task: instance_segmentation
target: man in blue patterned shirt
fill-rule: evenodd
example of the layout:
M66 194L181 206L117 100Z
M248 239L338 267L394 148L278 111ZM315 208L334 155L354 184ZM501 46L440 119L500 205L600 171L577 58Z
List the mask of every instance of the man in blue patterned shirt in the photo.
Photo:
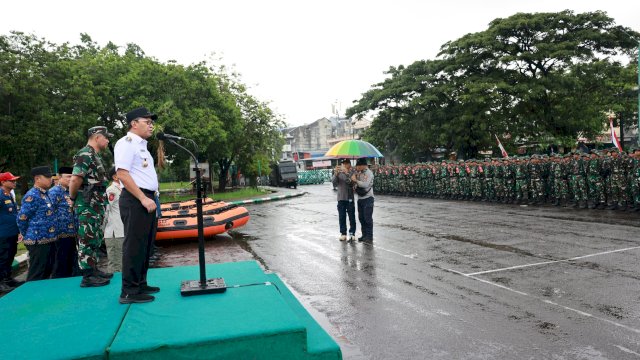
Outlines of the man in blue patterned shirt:
M27 281L47 279L52 275L55 253L55 241L57 240L56 221L53 204L48 192L52 182L52 175L48 165L32 168L31 174L34 178L34 186L24 195L22 206L18 215L18 226L29 255L29 264Z
M57 240L55 243L55 259L52 278L62 278L74 276L74 271L79 272L77 261L77 250L76 241L78 225L78 221L72 208L68 204L69 193L68 189L73 169L72 167L61 167L59 170L59 183L49 190L49 196L53 203L54 212L56 219Z

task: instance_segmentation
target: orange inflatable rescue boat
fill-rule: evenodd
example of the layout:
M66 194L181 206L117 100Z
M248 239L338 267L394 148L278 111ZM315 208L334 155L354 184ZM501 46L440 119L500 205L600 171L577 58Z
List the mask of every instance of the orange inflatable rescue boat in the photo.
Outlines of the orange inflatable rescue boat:
M192 239L198 237L197 222L197 211L194 199L190 201L177 203L169 203L161 205L162 217L158 219L158 224L156 240L183 239ZM243 226L249 221L249 214L246 208L231 204L207 198L203 200L203 228L205 237L211 236L223 233L229 230Z

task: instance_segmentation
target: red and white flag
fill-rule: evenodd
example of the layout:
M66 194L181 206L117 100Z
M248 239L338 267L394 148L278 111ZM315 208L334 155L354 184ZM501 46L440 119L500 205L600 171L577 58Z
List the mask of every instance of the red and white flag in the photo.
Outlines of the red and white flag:
M499 147L501 151L503 159L508 157L508 154L501 143L496 134L493 135L495 136Z
M613 120L613 117L609 117L610 123L610 128L611 140L612 142L621 153L623 150L619 141L615 133L612 120Z

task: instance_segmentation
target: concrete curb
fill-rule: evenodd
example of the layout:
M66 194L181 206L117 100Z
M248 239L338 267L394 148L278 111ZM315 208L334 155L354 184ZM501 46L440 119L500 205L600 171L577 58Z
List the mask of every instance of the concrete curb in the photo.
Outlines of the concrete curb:
M289 198L298 197L303 195L308 192L296 192L298 193L279 195L271 196L262 198L243 200L238 201L234 201L228 202L231 204L237 205L256 204L265 202L281 200Z
M21 268L21 267L26 266L27 258L28 258L27 253L24 253L20 255L15 257L13 262L12 265L12 271L16 271Z

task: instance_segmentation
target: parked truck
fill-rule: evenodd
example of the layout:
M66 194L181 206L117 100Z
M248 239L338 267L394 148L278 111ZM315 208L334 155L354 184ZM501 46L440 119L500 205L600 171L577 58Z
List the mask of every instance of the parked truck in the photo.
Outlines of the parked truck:
M271 186L282 187L292 187L297 190L298 180L298 175L296 163L292 160L282 160L277 163L271 164L270 184Z

